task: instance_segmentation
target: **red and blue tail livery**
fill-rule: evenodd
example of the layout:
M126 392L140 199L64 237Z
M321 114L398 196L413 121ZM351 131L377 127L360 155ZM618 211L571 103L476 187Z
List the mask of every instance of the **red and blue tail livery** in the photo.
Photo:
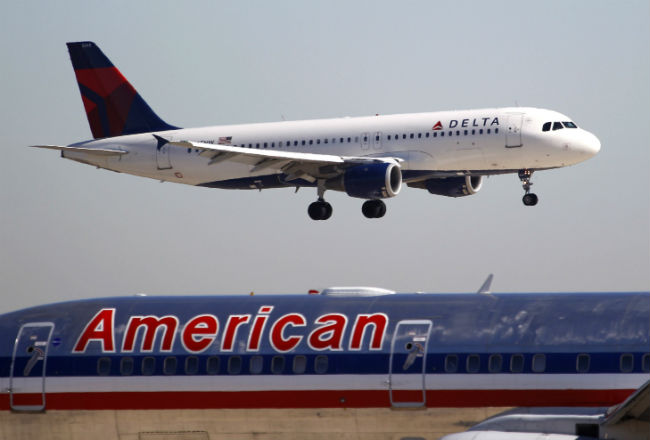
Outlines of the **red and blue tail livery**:
M171 130L176 128L163 121L149 106L130 83L94 43L90 42L73 42L67 44L88 120L94 139L155 131Z

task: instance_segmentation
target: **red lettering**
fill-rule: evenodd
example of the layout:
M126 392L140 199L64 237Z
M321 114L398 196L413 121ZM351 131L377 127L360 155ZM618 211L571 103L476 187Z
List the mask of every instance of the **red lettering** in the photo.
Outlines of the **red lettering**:
M247 350L252 351L258 351L259 349L261 336L267 320L269 316L260 314L267 314L271 312L273 308L272 306L262 306L259 311L259 315L255 317L253 325L249 337Z
M285 315L278 319L272 326L270 334L270 342L274 349L280 352L287 352L295 348L299 344L303 337L295 335L285 338L284 333L285 327L289 325L296 327L302 327L306 326L306 322L305 317L300 314L293 313L291 314Z
M172 351L173 342L175 337L178 320L175 316L168 315L163 317L151 316L137 316L131 317L128 323L122 347L122 351L127 352L132 352L134 346L138 331L142 326L146 329L141 344L140 350L144 352L149 352L153 351L154 341L159 329L164 326L163 334L160 351L167 352Z
M369 350L381 350L382 345L388 320L388 317L382 313L377 313L375 314L361 314L357 316L353 329L350 344L350 350L360 350L363 340L365 331L368 325L372 325L373 327Z
M328 314L318 317L315 321L316 324L326 324L313 330L309 336L308 341L311 348L315 350L323 350L327 349L334 350L342 350L342 341L347 321L347 317L341 314Z
M226 326L226 328L222 342L222 351L232 351L238 328L241 325L249 322L250 319L250 315L231 315L228 319Z
M218 332L218 319L212 315L199 315L188 321L183 330L182 337L182 343L186 350L195 353L201 352L208 348L215 338Z
M114 352L114 318L115 308L106 308L99 311L90 321L86 326L79 337L72 352L82 353L86 350L88 343L92 341L96 341L100 342L102 352Z

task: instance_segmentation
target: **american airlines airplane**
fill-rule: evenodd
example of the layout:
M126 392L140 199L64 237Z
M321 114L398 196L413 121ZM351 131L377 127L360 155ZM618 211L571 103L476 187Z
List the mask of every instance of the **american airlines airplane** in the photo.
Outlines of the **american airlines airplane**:
M0 438L92 438L96 440L125 438L158 439L175 433L174 439L247 438L279 438L432 439L447 435L446 440L536 439L650 439L650 292L491 294L487 289L467 294L406 294L371 288L331 288L312 295L202 296L153 297L141 296L80 300L36 307L0 315L0 431Z
M383 199L398 195L404 183L411 187L425 189L432 194L454 197L470 195L480 190L484 176L517 172L524 189L523 203L528 206L536 205L539 197L530 191L532 172L576 164L594 156L600 149L600 142L594 135L578 127L569 117L554 111L534 108L499 108L300 121L217 126L185 129L170 125L157 116L133 87L93 42L76 42L67 44L94 140L67 145L38 145L34 147L60 150L62 157L101 168L160 180L214 188L235 189L251 189L316 187L318 200L310 204L308 212L313 220L327 220L332 214L332 207L323 197L327 190L343 191L350 196L363 199L362 213L369 218L381 218L387 210Z

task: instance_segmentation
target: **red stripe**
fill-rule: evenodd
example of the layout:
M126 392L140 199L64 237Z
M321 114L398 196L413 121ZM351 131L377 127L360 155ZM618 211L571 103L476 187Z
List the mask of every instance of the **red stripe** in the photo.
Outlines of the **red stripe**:
M159 409L226 409L297 408L359 408L390 407L388 391L378 390L322 390L320 391L252 391L230 392L104 392L82 393L47 393L47 409L68 410L82 409L93 410ZM621 402L636 390L439 390L426 392L428 407L542 406L610 406ZM0 410L9 410L9 395L3 394L0 398Z

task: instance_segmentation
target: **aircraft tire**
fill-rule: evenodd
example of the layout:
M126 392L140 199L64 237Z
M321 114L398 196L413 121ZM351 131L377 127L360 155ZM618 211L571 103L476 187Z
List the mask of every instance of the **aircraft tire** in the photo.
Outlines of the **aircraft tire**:
M538 203L538 199L537 195L533 193L528 193L530 194L525 194L522 199L524 205L529 206L534 206Z

